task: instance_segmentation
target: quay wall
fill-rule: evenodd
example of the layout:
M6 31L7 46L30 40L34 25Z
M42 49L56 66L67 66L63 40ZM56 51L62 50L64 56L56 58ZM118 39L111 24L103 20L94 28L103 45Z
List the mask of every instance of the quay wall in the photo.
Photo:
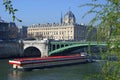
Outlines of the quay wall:
M21 45L19 42L15 41L0 41L0 58L6 58L19 57L22 52Z

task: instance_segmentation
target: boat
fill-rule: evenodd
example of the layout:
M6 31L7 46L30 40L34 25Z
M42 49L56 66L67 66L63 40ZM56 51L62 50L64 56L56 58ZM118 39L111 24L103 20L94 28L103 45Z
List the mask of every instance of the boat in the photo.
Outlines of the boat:
M13 66L13 69L24 70L30 70L37 69L48 68L57 66L61 66L70 65L82 63L89 62L89 61L88 57L82 54L78 54L76 55L62 56L53 56L45 57L39 58L41 57L31 58L23 58L11 60L9 60L9 64Z

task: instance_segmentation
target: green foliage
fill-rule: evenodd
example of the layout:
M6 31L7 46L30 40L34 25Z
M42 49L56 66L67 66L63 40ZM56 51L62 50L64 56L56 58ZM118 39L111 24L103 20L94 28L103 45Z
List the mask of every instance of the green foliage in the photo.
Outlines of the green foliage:
M95 14L95 17L90 21L89 25L93 25L97 27L98 28L97 33L97 40L98 42L105 41L107 44L107 51L108 52L104 53L101 52L102 59L107 61L103 64L102 65L101 69L101 73L96 75L94 75L94 79L96 76L96 79L94 80L119 80L120 78L120 49L120 0L104 0L107 2L102 4L97 2L100 0L92 0L92 2L87 4L81 5L80 7L88 6L92 8L86 13L85 14L84 16L83 14L83 18L87 15L93 13L91 14ZM118 60L116 61L110 61L111 57L111 56L116 58Z
M19 9L14 9L12 3L12 1L10 0L3 0L3 4L5 7L6 11L10 12L8 13L12 15L12 20L15 21L15 19L20 22L21 22L23 21L19 19L15 16L15 12L19 11L17 10Z

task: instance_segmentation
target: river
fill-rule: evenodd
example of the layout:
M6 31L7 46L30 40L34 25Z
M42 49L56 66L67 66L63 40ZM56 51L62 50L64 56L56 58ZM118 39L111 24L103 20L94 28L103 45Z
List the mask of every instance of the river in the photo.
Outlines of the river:
M0 60L0 80L83 80L91 74L96 74L98 71L98 67L97 63L98 64L97 62L91 63L87 63L76 65L69 66L59 67L49 68L36 70L30 71L23 71L13 70L11 65L8 64L8 60Z

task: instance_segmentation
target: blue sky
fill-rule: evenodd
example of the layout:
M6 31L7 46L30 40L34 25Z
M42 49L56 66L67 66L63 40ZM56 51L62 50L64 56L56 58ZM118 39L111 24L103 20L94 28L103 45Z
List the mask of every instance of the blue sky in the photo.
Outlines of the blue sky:
M28 26L34 24L36 24L41 23L39 24L51 23L55 22L56 23L60 23L61 11L63 16L67 13L67 10L68 12L70 7L70 9L74 14L76 18L76 22L79 23L83 23L88 24L88 23L94 15L93 14L86 16L83 20L82 17L87 11L88 10L91 8L87 7L80 8L79 5L84 4L87 2L89 2L92 0L12 0L13 5L16 9L20 10L16 12L16 16L21 19L22 19L23 23L22 21L21 23L16 21L14 22L19 26L23 25ZM8 13L9 12L6 12L2 2L2 0L0 2L0 15L4 21L11 22L12 20L12 19Z

